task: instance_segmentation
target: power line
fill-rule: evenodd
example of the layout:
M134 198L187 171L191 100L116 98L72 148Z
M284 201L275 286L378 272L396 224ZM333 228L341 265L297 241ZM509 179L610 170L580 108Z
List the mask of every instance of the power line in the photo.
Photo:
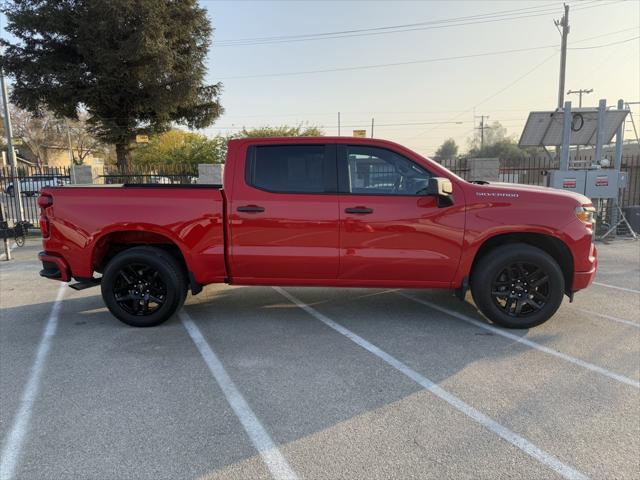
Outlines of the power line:
M629 42L640 38L640 36L637 36L632 38L615 42L593 46L585 47L568 47L568 50L582 50L597 49L616 45Z
M440 57L428 59L380 64L354 66L289 72L280 72L220 77L221 80L263 78L272 77L293 76L323 73L372 69L418 64L432 63L436 62L475 58L513 53L518 53L553 48L557 48L561 45L554 44L540 46L496 51L446 57ZM586 47L582 47L579 49L590 49L601 48L629 42L640 38L639 36L608 44Z
M555 56L557 52L554 52L540 63L535 66L531 69L498 91L482 100L473 107L465 110L456 110L453 112L459 112L459 114L447 120L437 123L437 125L441 125L447 122L452 122L464 114L470 112L473 108L481 105L494 98L536 70ZM611 44L602 45L587 47L588 48L599 48L615 44L627 42L640 38L639 36L633 38ZM446 111L441 111L437 112L396 112L399 113L414 113L418 114L423 113L446 113ZM114 117L100 117L104 120L117 120L124 119L126 118ZM217 127L206 127L209 128L233 129L242 127L233 126L225 127L215 126ZM596 37L590 37L575 42L573 43L587 41ZM539 47L532 47L536 49L557 47L557 45L553 46ZM598 37L614 34L620 31L599 35ZM434 129L432 129L418 134L412 138L422 135ZM297 114L286 114L291 116L302 115L308 115L304 113ZM330 113L320 113L320 115L334 115ZM512 111L515 109L508 109L508 111ZM488 55L486 53L479 55ZM497 112L501 110L493 110ZM349 113L356 113L354 112L346 112ZM392 112L385 112L388 113L394 113ZM523 49L519 49L521 52ZM383 126L382 124L377 126Z
M455 124L461 124L469 122L453 121L434 121L432 122L415 122L397 123L375 124L376 127L406 126L417 125L432 125ZM345 127L359 127L368 126L369 124L360 123L362 124L344 125L341 126ZM322 126L328 126L327 124Z
M554 2L528 7L477 14L459 17L452 17L443 19L412 23L361 29L354 29L338 31L324 32L318 32L306 34L290 35L270 36L241 38L235 39L222 40L223 42L242 41L254 41L278 39L283 39L298 38L314 36L324 36L340 34L355 33L410 27L449 22L505 14L511 14L521 12L527 10L535 10L549 8L558 4ZM587 3L596 3L593 0Z
M567 95L576 94L580 95L579 96L579 108L582 108L582 100L583 94L589 94L593 92L593 88L587 89L582 89L582 88L578 90L572 90L566 91ZM579 155L580 147L578 144L576 147L576 157Z
M401 115L422 115L446 113L455 113L466 112L466 110L444 110L398 111L376 110L374 111L368 110L366 111L342 111L342 113L349 114L360 114L369 115L373 114L378 115L386 114L391 115L403 114ZM335 116L335 112L296 112L298 113L284 112L286 113L258 114L228 115L226 113L222 116L225 118L254 118L269 117L267 118L282 117L311 116ZM491 108L490 112L518 112L528 110L529 106L523 106L519 108ZM518 120L521 118L511 118L508 120Z
M614 31L609 32L579 40L574 41L573 43L579 43L600 38L605 37L611 36L616 34L625 32L633 30L635 31L639 31L640 29L640 24L632 27L630 27Z
M376 127L387 127L406 126L429 125L444 125L442 124L460 125L468 122L444 120L446 121L416 122L389 123L375 124ZM204 129L230 129L253 128L259 128L266 125L247 126L243 125L220 126L216 126L207 127ZM367 122L350 124L340 124L341 127L350 128L365 127L370 126L370 121ZM319 127L330 128L337 127L339 124L332 124L320 123Z
M449 119L451 120L455 120L463 115L468 113L472 111L477 107L483 104L499 95L532 73L550 60L555 57L556 53L555 51L553 54L547 57L541 62L502 88L496 92L487 97L470 108ZM419 137L434 130L438 128L437 125L436 127L419 133L411 138Z
M218 41L218 46L233 46L237 44L242 44L260 42L271 42L307 40L331 38L337 36L368 33L393 30L387 33L399 33L394 30L419 27L424 27L441 24L452 23L469 20L488 18L499 16L513 15L528 10L537 10L537 11L549 9L553 5L555 10L555 4L547 4L548 5L530 7L500 11L484 14L480 14L420 22L387 26L326 32L318 32L305 34L253 37L249 37L233 39L222 39Z
M582 106L582 98L583 94L589 94L593 92L593 91L592 87L591 89L587 89L571 90L567 91L567 95L574 94L578 94L579 96L579 108L583 107Z
M413 31L436 29L487 23L492 23L510 20L548 15L557 12L557 7L549 5L543 6L536 6L490 13L423 22L363 29L357 29L329 32L281 36L254 37L214 41L214 47L249 46L301 42L319 40L337 39L398 33ZM622 0L617 0L606 3L593 0L576 7L577 11L619 3ZM532 11L525 13L526 10Z
M418 64L461 59L473 58L510 53L516 53L557 47L557 45L546 45L543 46L515 49L497 51L447 57L441 57L428 59L380 64L366 65L347 67L340 67L325 69L274 73L245 75L224 77L220 77L221 80L256 78L290 76L323 73L345 71L372 69L406 65Z

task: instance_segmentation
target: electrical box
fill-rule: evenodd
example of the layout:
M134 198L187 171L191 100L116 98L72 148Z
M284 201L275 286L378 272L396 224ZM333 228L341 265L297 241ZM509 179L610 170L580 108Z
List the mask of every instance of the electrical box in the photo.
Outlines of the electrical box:
M562 190L575 192L580 194L584 194L585 190L587 171L583 170L571 170L567 171L559 170L551 170L549 177L549 182L548 186L554 188Z
M610 198L618 198L619 180L619 172L616 170L610 169L612 170L597 169L599 170L590 170L586 172L586 184L584 194L591 199Z
M553 170L549 172L549 177L548 186L554 188L567 191L572 191L586 196L592 199L611 198L617 198L619 189L625 187L628 180L628 175L624 172L619 172L613 169L595 169L593 170Z

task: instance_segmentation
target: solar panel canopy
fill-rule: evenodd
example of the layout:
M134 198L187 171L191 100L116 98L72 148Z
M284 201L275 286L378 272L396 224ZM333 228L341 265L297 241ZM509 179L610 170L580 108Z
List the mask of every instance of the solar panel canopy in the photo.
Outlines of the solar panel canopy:
M544 111L542 112L530 112L519 142L519 146L555 146L562 145L564 111ZM598 109L572 109L571 114L571 126L570 145L595 145L597 141L597 127ZM618 128L628 114L628 110L606 110L604 114L604 144L610 143Z

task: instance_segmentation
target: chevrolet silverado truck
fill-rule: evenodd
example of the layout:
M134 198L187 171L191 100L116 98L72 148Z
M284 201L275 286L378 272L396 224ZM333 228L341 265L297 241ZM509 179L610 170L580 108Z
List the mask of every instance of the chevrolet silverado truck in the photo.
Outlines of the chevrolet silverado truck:
M437 163L395 143L374 139L335 137L306 137L302 138L254 138L229 141L223 185L150 185L68 186L43 188L39 200L44 251L38 255L43 265L41 276L69 283L77 289L100 284L104 302L113 315L130 326L149 327L165 322L183 303L188 292L198 294L206 284L221 283L244 285L452 289L463 300L469 288L476 306L493 323L510 328L531 328L552 317L566 294L571 300L575 292L591 285L598 261L592 239L595 210L587 197L549 188L501 183L467 182Z

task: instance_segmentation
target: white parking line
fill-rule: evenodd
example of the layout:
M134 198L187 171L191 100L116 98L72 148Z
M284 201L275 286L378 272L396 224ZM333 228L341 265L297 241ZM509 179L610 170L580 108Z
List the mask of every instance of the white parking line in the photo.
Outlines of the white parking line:
M56 332L60 310L67 284L63 283L59 288L56 300L53 305L40 341L28 381L22 395L19 408L10 431L6 438L0 459L0 479L9 480L13 478L25 437L28 431L33 406L39 390L41 377L44 369L47 356L51 345L52 339Z
M399 295L459 319L463 321L496 334L523 344L540 351L554 356L581 367L600 374L617 381L631 386L640 389L640 382L598 366L545 346L488 324L482 322L450 309L425 300L416 298L403 292L397 292Z
M634 289L617 286L594 281L593 284L596 285L608 288L615 289L628 292L635 293L639 293L640 295L640 290L636 290Z
M198 349L213 376L223 392L229 404L232 408L254 446L259 453L274 479L279 480L296 480L297 476L270 436L235 385L221 362L196 325L184 308L179 314L180 320Z
M317 319L390 365L432 393L486 428L490 431L548 467L567 479L585 479L588 478L552 455L542 450L524 438L518 435L439 386L383 350L299 300L294 296L280 287L274 287L280 294Z
M571 307L574 309L581 312L602 318L638 328L640 328L640 323L624 319L609 315L598 313L588 310L576 307Z

